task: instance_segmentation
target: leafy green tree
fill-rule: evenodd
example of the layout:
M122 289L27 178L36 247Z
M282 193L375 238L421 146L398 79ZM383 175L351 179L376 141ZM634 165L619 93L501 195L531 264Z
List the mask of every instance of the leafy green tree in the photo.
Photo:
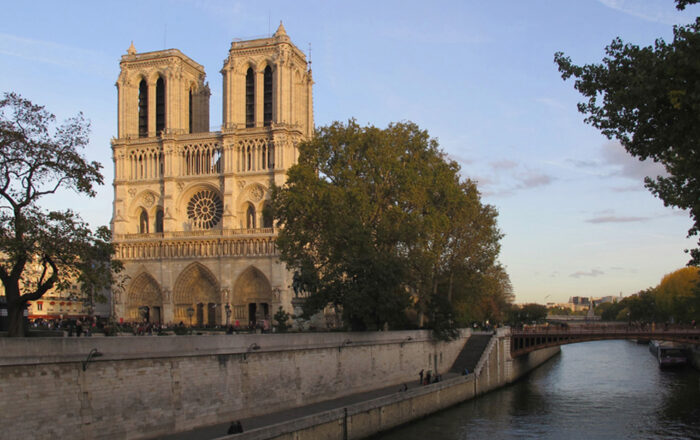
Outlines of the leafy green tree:
M3 285L8 307L8 336L23 336L22 314L27 302L39 299L49 290L55 287L61 289L77 278L85 293L97 300L101 288L109 286L113 273L121 268L120 263L111 259L113 252L109 228L101 227L94 233L72 210L47 212L38 205L41 198L66 188L94 197L94 185L103 183L100 163L87 161L79 152L88 144L89 124L81 114L55 127L55 117L44 109L13 93L6 93L0 103L0 256L0 279ZM36 277L31 276L34 263L41 267Z
M548 314L550 315L567 316L572 314L572 310L568 307L555 306L551 307L548 307ZM596 312L597 314L597 310L596 308Z
M493 323L498 323L507 320L514 297L510 280L503 266L495 264L484 271L468 270L458 271L455 276L455 291L453 301L457 322L463 325L467 325L472 322L484 322L488 320Z
M655 322L663 320L656 303L655 290L651 288L639 292L636 294L629 297L622 301L625 305L629 312L629 321L650 322Z
M516 325L521 324L527 324L535 322L542 322L546 319L548 311L546 306L534 303L528 303L530 304L525 304L519 307L515 306L512 308L509 314L509 322Z
M659 38L653 46L641 47L615 39L606 49L606 55L601 64L576 65L560 51L554 55L563 79L576 78L574 86L588 101L578 104L579 111L587 116L585 121L598 129L610 139L616 138L630 154L642 160L651 159L664 165L669 176L646 177L645 185L668 206L674 206L688 211L694 222L687 236L696 236L700 231L700 113L700 23L699 16L693 24L674 27L674 38L670 44ZM691 264L700 265L700 248L690 250ZM676 0L678 9L682 9L698 0Z
M656 302L659 309L659 313L671 318L676 322L687 322L700 319L700 303L699 299L700 275L700 270L696 267L685 267L664 276L655 290Z
M290 326L288 322L291 317L291 315L287 312L280 306L278 310L275 314L273 318L276 322L275 326L278 332L283 333L287 332Z
M295 272L294 281L295 290L305 292L304 313L309 316L330 305L342 310L344 320L354 330L381 328L386 323L393 327L407 326L406 310L411 307L433 327L454 326L453 300L463 293L465 273L486 272L495 264L501 235L496 226L496 210L482 203L473 181L460 179L458 164L448 160L435 141L413 123L390 124L386 129L360 126L352 119L347 124L335 123L319 129L313 139L300 145L298 164L290 168L285 186L274 190L271 207L277 220L283 227L277 240L281 258Z
M612 302L605 302L599 304L595 307L594 312L596 316L601 316L601 319L606 320L603 316L610 312L608 311L613 308L616 304Z

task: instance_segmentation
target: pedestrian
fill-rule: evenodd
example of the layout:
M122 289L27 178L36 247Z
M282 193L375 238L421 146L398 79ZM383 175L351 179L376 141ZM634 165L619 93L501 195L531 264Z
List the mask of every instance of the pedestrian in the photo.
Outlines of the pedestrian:
M228 429L227 434L236 434L242 432L240 429L240 422L232 421Z
M420 382L419 380L419 385L422 385L423 383L424 370L422 368L420 372L419 371Z
M406 383L404 383L400 391L404 392L407 391L408 388Z
M426 374L426 384L430 384L431 382L431 370L428 370Z
M77 319L76 322L76 337L80 337L83 331L82 322L80 319Z

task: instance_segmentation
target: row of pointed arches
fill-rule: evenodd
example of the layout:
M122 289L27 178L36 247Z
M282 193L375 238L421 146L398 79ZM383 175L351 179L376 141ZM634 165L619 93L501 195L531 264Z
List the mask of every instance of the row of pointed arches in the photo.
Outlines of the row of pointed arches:
M150 84L145 77L142 77L138 84L138 137L149 137L149 120L151 115L155 114L155 134L158 135L166 128L166 81L159 73L155 80L155 84ZM188 132L192 133L194 129L193 104L195 84L189 87L187 104ZM149 93L155 93L155 99L149 104Z
M246 73L245 92L246 127L254 127L256 124L256 83L255 78L256 74L253 68L249 67ZM263 126L270 126L272 121L273 95L273 75L272 68L268 65L263 72Z
M260 227L265 228L273 228L273 218L266 202L263 206L262 213L257 212L255 207L251 202L246 202L245 207L245 223L241 226L250 229L255 229ZM164 232L164 213L162 208L158 207L155 212L153 219L145 208L140 208L138 215L138 234L159 233ZM210 227L201 226L197 229L209 229Z
M222 292L219 282L214 274L203 264L196 262L186 267L176 279L171 298L164 295L162 287L150 273L144 271L134 278L128 286L125 301L125 320L134 322L164 323L166 318L164 312L166 307L172 309L172 322L203 326L212 326L237 323L242 326L270 319L269 312L272 306L273 298L271 286L267 277L258 269L252 266L243 271L234 284L232 293L228 299ZM227 313L225 305L229 305Z

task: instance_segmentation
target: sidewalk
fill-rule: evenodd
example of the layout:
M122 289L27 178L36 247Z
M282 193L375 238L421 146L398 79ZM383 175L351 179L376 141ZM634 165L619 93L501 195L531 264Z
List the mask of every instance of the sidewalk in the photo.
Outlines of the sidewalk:
M263 427L283 422L338 408L342 408L360 402L374 399L399 392L404 383L399 383L388 387L350 395L339 398L308 405L250 418L240 419L244 432ZM217 424L156 438L163 440L200 440L213 439L227 435L227 431L232 420L225 423ZM416 373L416 379L406 384L409 389L420 387L418 377ZM460 375L453 373L447 373L442 376L444 380Z

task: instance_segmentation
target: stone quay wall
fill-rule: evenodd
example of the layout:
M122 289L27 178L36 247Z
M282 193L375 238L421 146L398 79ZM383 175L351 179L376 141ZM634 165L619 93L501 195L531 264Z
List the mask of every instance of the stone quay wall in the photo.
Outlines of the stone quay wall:
M397 331L391 332L176 336L65 338L0 338L0 423L3 439L44 439L65 437L75 439L135 439L148 438L286 409L417 379L420 369L430 369L444 374L451 366L470 334L467 330L454 342L433 341L428 331ZM489 364L487 368L491 377L500 378L507 371ZM87 362L89 353L94 350L102 355ZM356 418L355 431L359 432L361 421ZM506 352L500 350L498 355L502 360ZM482 387L491 386L495 379Z
M455 377L444 381L371 400L271 426L221 438L233 440L269 440L361 439L418 419L508 384L519 379L560 352L559 346L536 351L514 359L510 358L510 338L507 330L499 330L488 346L474 372L467 376Z

